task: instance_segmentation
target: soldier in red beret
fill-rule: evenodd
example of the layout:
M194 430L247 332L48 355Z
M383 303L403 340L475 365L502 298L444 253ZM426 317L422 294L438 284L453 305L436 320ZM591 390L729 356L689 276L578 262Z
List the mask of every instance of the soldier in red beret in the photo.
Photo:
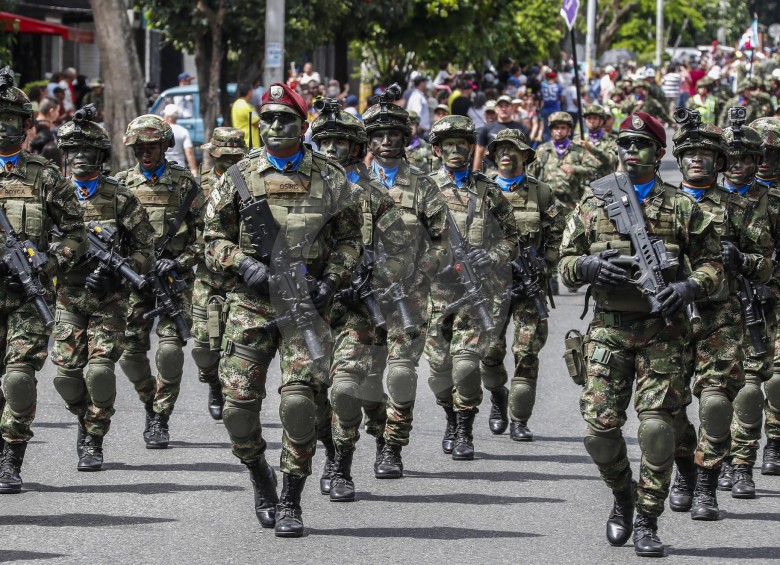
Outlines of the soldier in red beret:
M638 253L628 236L620 233L606 210L606 191L589 189L567 221L561 247L560 272L567 287L589 286L596 304L584 352L584 364L576 379L584 386L579 404L587 427L584 444L615 500L605 528L608 542L615 547L625 544L632 535L637 556L661 556L666 551L657 534L658 520L668 494L675 452L674 415L682 408L686 391L683 378L686 350L687 319L680 315L685 305L716 293L723 273L719 239L710 219L692 198L661 180L657 173L666 147L665 130L656 119L641 111L628 116L621 125L617 143L620 162L638 197L649 236L661 241L678 262L661 272L667 286L656 295L661 311L652 313L648 299L630 279L628 272L613 260L618 256L633 256ZM640 422L638 436L642 454L638 482L634 480L622 431L634 387L634 404Z

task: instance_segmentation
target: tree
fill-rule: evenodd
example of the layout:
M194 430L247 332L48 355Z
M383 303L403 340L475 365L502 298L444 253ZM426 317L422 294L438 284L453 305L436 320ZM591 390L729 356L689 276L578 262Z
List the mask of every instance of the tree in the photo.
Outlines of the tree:
M12 49L16 42L16 35L18 31L18 23L13 21L4 20L0 22L0 68L9 65L13 65L12 56ZM8 11L14 7L16 3L14 0L0 0L0 11Z
M127 169L135 160L130 151L124 150L123 135L129 122L145 112L145 102L143 88L144 81L127 12L127 6L124 0L92 0L92 7L98 45L101 51L103 75L105 86L105 123L110 134L113 148L111 165L113 170Z

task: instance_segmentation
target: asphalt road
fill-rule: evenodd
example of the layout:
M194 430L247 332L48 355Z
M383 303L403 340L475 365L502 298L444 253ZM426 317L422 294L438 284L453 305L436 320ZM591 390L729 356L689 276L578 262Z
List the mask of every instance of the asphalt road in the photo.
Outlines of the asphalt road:
M24 493L0 497L0 562L53 563L462 563L621 563L638 561L630 543L622 548L610 548L603 535L612 500L582 444L584 428L578 409L578 387L568 379L562 357L564 332L571 328L586 329L579 318L585 293L559 295L551 320L550 338L542 354L537 406L530 424L537 439L524 445L491 434L487 428L488 398L475 424L476 461L456 462L439 450L445 419L427 387L427 363L420 364L417 408L410 446L404 450L405 479L384 482L373 478L374 443L368 435L360 440L354 466L357 502L337 505L318 493L317 480L323 461L322 451L315 456L316 475L308 482L303 498L306 538L281 540L259 526L253 512L250 482L244 467L232 456L223 424L212 421L206 411L206 387L200 383L188 354L182 393L171 421L172 448L164 451L146 451L141 435L145 413L126 378L119 372L117 414L105 443L106 465L101 473L76 472L75 423L52 387L54 371L50 362L40 374L38 414L23 470ZM780 559L777 524L780 519L780 478L757 476L758 499L740 502L720 493L722 519L716 523L693 522L687 514L665 513L660 520L660 533L672 561L682 563L767 562ZM268 459L278 468L281 433L275 389L279 373L275 363L269 382L269 396L264 409L263 424L269 444ZM636 418L631 414L625 432L635 473L640 455L636 441Z

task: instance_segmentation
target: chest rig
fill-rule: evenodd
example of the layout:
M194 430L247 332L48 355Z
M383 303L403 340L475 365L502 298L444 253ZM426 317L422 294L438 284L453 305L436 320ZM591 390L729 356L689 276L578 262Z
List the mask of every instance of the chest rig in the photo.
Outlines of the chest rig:
M21 177L11 173L0 172L0 205L8 218L11 225L21 240L30 239L39 250L46 250L48 246L47 234L51 226L47 216L44 211L43 174L47 161L35 155L26 154L25 176ZM6 236L3 232L0 236L5 243Z
M527 236L527 242L537 250L543 250L541 212L549 207L551 195L547 190L543 195L538 182L534 177L526 176L523 184L514 190L502 192L512 206L513 215L517 224L519 233L523 236Z
M419 169L409 166L409 184L399 184L398 182L388 189L388 193L394 201L395 206L399 207L405 227L412 238L416 241L421 241L420 234L420 227L418 219L423 213L422 206L417 189L419 176L423 174ZM406 166L402 163L400 167Z
M487 178L478 173L471 173L469 184L459 189L444 172L439 174L436 178L441 194L452 214L458 229L466 242L471 248L489 246L490 240L486 231L488 224L486 218L485 199L489 185Z

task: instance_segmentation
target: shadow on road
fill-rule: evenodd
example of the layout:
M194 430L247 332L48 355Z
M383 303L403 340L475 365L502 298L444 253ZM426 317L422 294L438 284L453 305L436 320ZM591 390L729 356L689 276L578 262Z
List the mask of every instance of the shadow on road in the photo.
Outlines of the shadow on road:
M557 498L500 496L466 493L456 493L425 495L403 495L399 496L381 495L376 495L369 492L359 492L357 496L359 501L372 501L402 503L454 503L459 504L492 505L539 503L560 503L567 502L563 499Z
M669 555L682 555L702 557L711 557L737 559L757 559L780 560L780 547L713 547L709 548L670 548Z
M32 425L32 429L39 428L65 429L73 427L77 424L74 422L34 422Z
M748 520L770 521L777 522L780 518L780 514L776 513L749 513L741 514L730 512L721 513L725 515L723 516L725 519Z
M42 492L85 493L100 494L123 493L148 495L184 492L215 491L227 492L244 491L243 487L223 485L184 485L169 483L153 483L118 485L84 485L54 486L37 483L25 483L26 490Z
M438 527L436 528L359 528L327 529L307 528L309 535L378 538L384 537L393 538L432 539L441 540L459 540L473 538L525 538L542 537L542 534L508 531L489 531L466 528L448 527Z
M170 441L169 444L170 447L179 448L188 448L221 449L230 448L231 446L229 442L196 442L174 441Z
M8 525L19 526L71 527L86 527L119 526L150 524L178 521L172 518L136 516L115 516L103 514L72 514L13 516L0 516L0 526ZM1 555L4 559L7 553L3 551Z
M600 477L576 475L568 475L550 474L531 472L491 472L479 471L457 472L452 471L440 472L429 472L409 470L404 469L404 473L406 477L415 478L450 479L459 480L484 480L494 482L516 482L536 480L543 481L574 480L585 480L600 481Z
M3 550L0 554L0 563L4 563L18 561L27 562L33 560L39 560L57 558L66 556L62 554L24 551Z
M114 471L185 471L208 472L222 472L241 473L245 472L245 467L236 464L220 463L208 463L204 462L198 463L175 463L154 465L156 464L131 465L119 462L105 463L102 469Z
M496 454L477 452L475 458L481 460L512 461L520 462L527 461L533 461L576 464L583 463L592 464L592 459L587 455L543 455L523 453L513 454Z
M534 443L553 442L568 442L582 444L583 442L583 437L578 436L576 437L571 437L539 436L535 436ZM638 443L637 439L632 437L624 437L626 444L631 445L637 445Z

